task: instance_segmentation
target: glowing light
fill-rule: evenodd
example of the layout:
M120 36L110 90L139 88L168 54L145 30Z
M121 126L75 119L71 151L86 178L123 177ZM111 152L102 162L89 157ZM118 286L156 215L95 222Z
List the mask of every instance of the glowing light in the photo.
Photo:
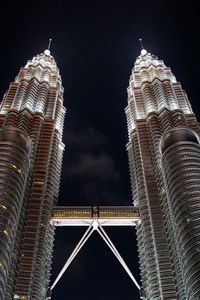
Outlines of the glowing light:
M98 226L98 224L97 220L94 220L93 225L94 230L97 230Z
M143 56L147 54L147 51L144 49L141 50L141 55Z
M17 168L16 165L15 165L11 163L10 162L10 166L11 166L16 169Z
M45 55L49 56L50 54L50 50L46 49L44 52Z
M18 169L16 170L20 173L22 173L22 170L20 169L15 165L11 163L10 162L10 166L11 166L16 169Z
M1 267L5 270L4 264L0 261L0 267Z
M9 235L7 230L3 229L5 230L3 232L8 236Z
M7 207L5 205L1 204L0 203L0 207L1 207L6 210L7 210Z
M165 193L165 189L163 187L160 192L160 196L161 195Z
M43 185L45 183L41 181L35 181L34 183L39 185Z

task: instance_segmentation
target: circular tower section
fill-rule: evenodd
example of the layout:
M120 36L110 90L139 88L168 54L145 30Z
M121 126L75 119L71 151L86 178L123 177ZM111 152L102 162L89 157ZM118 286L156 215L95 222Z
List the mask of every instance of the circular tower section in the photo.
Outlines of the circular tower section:
M167 197L169 204L170 211L172 216L174 230L175 234L177 251L181 264L186 294L186 299L199 299L200 295L200 240L200 156L200 148L199 137L193 130L186 128L174 128L163 135L160 144L160 150L162 157L162 168L165 181Z
M17 128L9 126L0 129L0 299L4 299L4 294L12 255L16 255L13 252L13 246L20 214L22 203L25 184L29 167L29 155L31 144L27 135Z

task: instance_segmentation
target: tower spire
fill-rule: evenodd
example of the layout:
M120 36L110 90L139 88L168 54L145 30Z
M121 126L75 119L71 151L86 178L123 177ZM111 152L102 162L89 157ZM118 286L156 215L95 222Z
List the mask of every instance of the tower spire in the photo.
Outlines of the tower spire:
M52 40L51 37L49 40L48 47L44 52L45 55L49 56L50 54L50 48Z
M142 38L139 38L139 39L141 46L141 55L143 56L147 54L147 51L144 49L142 41Z
M50 50L50 48L52 40L50 37L47 50L51 51Z
M144 49L142 41L142 38L139 38L139 39L141 46L142 51Z

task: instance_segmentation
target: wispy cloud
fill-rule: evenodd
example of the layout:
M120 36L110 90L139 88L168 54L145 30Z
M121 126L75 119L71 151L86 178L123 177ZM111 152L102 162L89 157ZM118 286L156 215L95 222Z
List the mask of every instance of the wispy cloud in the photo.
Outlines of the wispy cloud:
M69 132L66 138L66 141L69 146L66 147L66 153L65 153L67 160L63 171L64 181L66 185L66 191L67 189L67 185L73 185L74 193L74 198L76 193L76 188L78 189L79 197L83 197L88 203L88 205L94 204L105 205L114 205L117 201L117 196L119 199L119 193L121 177L120 173L113 158L109 150L110 148L110 141L106 136L92 128L88 129L88 130L80 132ZM71 190L72 186L70 186Z
M76 177L83 178L83 181L86 176L88 180L96 179L94 180L99 180L101 182L105 182L109 180L111 180L114 182L119 181L120 177L119 173L116 169L113 159L106 153L95 154L91 153L80 153L73 158L75 158L71 164L66 170L66 174L71 177L78 176Z

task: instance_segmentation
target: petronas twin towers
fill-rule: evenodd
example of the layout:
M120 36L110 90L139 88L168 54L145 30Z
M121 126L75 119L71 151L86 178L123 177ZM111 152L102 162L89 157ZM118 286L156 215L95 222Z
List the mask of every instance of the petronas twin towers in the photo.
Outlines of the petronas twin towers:
M142 299L155 300L179 299L196 300L200 299L200 141L200 129L185 93L168 67L155 56L143 49L136 61L131 75L128 90L128 104L126 111L129 136L129 141L127 144L134 207L139 208L140 220L136 225L142 285ZM63 104L63 88L58 68L48 49L36 56L21 69L14 82L11 83L2 101L0 108L0 300L18 299L31 300L45 300L49 284L54 234L54 226L51 221L52 209L57 202L63 151L62 135L65 112Z

